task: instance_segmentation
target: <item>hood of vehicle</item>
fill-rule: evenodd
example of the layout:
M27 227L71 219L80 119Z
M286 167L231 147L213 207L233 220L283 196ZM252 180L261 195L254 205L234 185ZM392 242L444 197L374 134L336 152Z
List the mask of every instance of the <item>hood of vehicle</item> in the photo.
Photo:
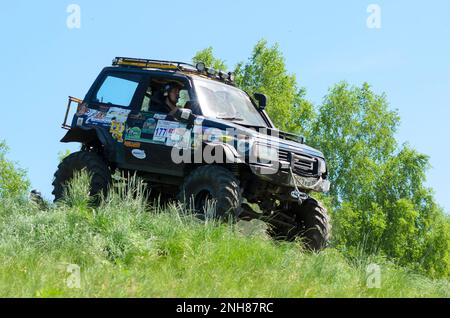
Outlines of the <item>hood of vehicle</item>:
M284 132L268 128L267 129L268 134L264 134L259 132L255 129L249 128L226 120L218 119L203 118L203 126L207 127L216 128L223 130L226 130L227 128L231 128L235 129L237 133L246 135L250 136L254 138L256 142L264 143L269 144L278 144L280 149L286 150L292 152L300 152L324 159L324 156L322 152L316 149L305 144L303 144L291 140L287 140L276 136L277 132L279 136L283 136ZM285 133L291 136L293 135L289 133Z

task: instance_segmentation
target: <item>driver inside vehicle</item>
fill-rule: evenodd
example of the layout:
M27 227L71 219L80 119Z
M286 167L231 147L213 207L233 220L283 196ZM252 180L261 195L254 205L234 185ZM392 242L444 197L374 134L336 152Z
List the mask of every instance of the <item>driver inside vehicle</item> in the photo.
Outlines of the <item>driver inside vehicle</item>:
M153 96L150 109L152 111L163 113L167 113L173 116L179 109L177 105L180 97L180 92L183 87L181 83L175 82L171 82L164 85L162 90L161 90Z

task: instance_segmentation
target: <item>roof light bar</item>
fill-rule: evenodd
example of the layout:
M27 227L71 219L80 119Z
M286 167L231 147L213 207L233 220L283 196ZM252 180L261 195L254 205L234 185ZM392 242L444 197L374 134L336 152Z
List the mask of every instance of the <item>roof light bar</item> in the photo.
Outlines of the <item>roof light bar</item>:
M235 78L234 73L230 72L218 71L213 68L207 68L205 63L201 62L197 63L196 66L187 63L171 61L160 60L146 59L132 58L122 57L116 57L112 62L112 66L124 66L140 68L147 69L156 69L177 71L193 71L202 74L206 75L211 78L220 80L224 82L233 83Z
M193 65L181 62L169 61L162 60L142 59L132 58L120 57L116 57L111 64L114 66L126 66L142 68L152 68L170 70L181 70L186 69L195 70L195 67Z

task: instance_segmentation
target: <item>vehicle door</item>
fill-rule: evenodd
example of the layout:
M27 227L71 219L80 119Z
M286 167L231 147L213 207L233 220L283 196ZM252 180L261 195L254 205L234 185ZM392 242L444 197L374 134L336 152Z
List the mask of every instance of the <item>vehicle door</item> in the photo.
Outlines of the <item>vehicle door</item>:
M145 90L145 75L133 72L108 70L101 73L85 98L84 102L78 110L74 118L74 126L82 128L91 128L100 129L107 140L109 149L114 149L115 161L119 163L124 162L123 151L123 135L125 131L125 125L129 115L136 105L140 100L141 91Z
M127 164L131 167L135 167L144 171L179 176L183 175L184 164L173 160L172 149L190 149L191 145L191 127L165 112L152 110L152 106L155 101L157 94L161 95L160 88L152 84L152 78L149 78L149 84L142 100L142 104L139 112L131 114L127 121L126 129L124 140ZM182 107L188 102L190 97L187 81L185 88L181 90L178 106Z

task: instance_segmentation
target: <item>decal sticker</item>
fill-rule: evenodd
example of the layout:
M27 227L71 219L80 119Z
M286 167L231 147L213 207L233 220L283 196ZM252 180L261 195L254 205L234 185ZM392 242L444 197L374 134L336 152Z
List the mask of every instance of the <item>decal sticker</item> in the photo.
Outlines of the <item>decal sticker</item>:
M141 143L140 142L136 142L126 141L124 142L124 146L131 148L139 148L141 147Z
M87 117L86 124L94 124L106 126L110 126L113 120L117 123L125 123L126 120L130 111L130 110L115 107L111 107L107 112L98 111L98 110L89 109L85 114Z
M132 128L128 128L126 134L126 139L128 140L132 140L139 141L141 137L141 129L138 127L130 127Z
M111 120L112 122L113 118L116 122L124 123L127 119L128 115L130 112L130 110L115 107L111 107L108 112L106 116L106 118Z
M138 149L133 149L132 151L132 155L136 158L142 160L146 158L146 154L144 150Z
M167 115L161 114L156 114L155 113L154 118L159 120L163 120L167 118Z
M90 109L89 108L85 114L87 117L86 121L84 122L87 124L97 124L101 125L105 124L106 125L110 123L111 122L106 122L104 118L106 117L106 113L98 111L99 110Z
M156 124L157 124L156 120L152 118L149 118L144 122L142 130L142 133L146 134L150 134L150 135L154 133L156 128Z
M84 118L81 117L77 119L77 126L82 126L83 124Z
M165 143L167 138L167 137L171 135L175 129L180 127L180 124L177 122L163 120L159 120L154 133L153 140L153 141Z
M180 148L186 148L190 147L191 134L191 130L187 129L184 127L180 127L175 129L171 135L167 138L166 145L169 146Z
M116 121L117 120L112 120L111 123L110 132L112 136L112 138L116 140L121 143L122 141L123 143L123 134L125 127L124 123Z

